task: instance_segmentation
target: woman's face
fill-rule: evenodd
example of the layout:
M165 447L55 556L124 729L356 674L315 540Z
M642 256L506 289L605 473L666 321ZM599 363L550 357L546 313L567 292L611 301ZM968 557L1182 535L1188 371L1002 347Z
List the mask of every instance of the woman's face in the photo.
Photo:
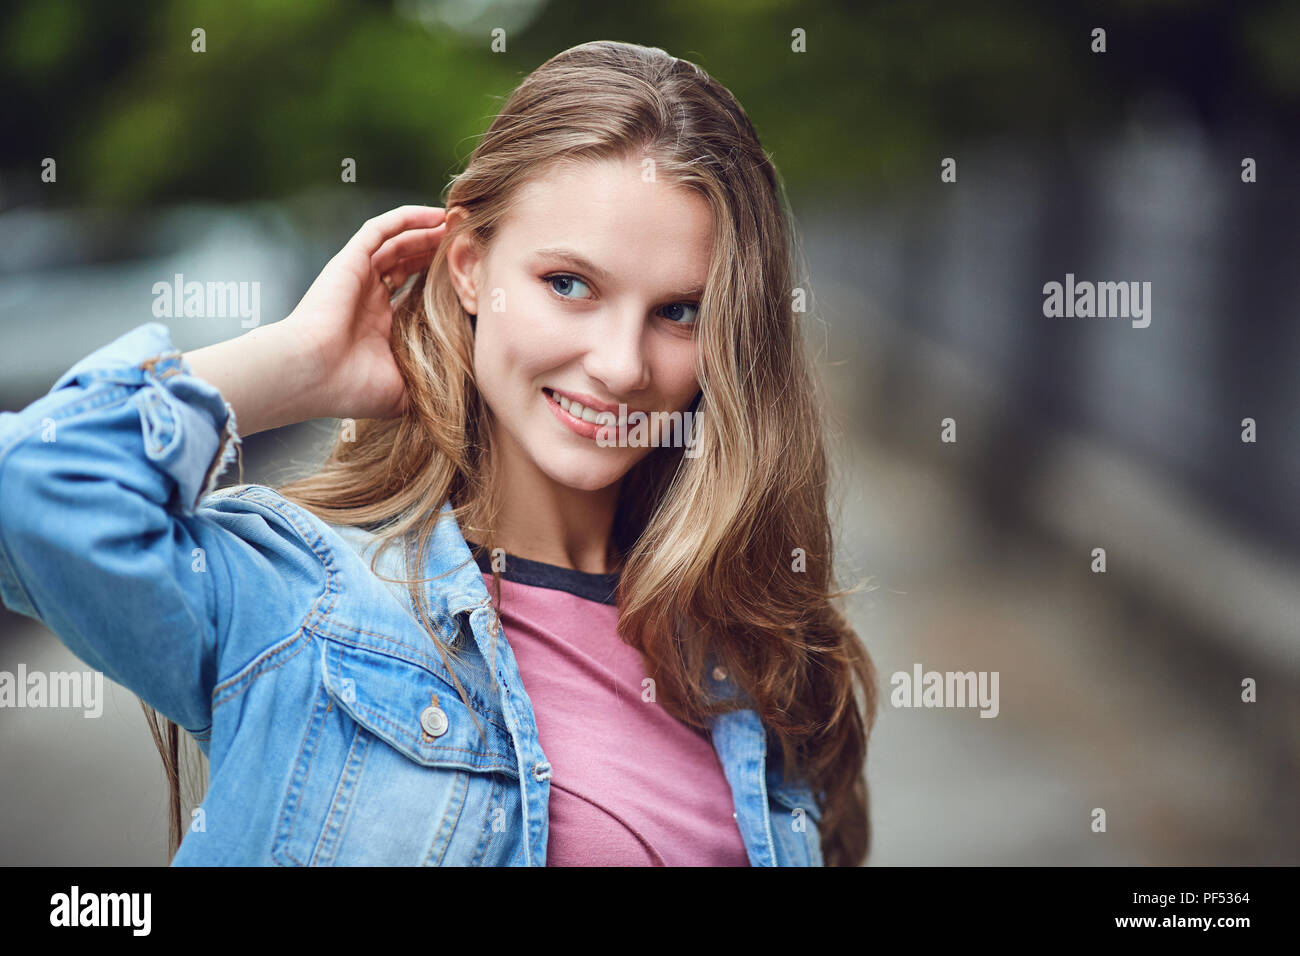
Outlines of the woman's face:
M595 437L601 425L581 427L552 399L551 390L626 410L685 412L698 396L696 320L712 252L712 214L704 197L683 187L644 179L641 158L556 166L521 189L517 202L486 251L460 236L448 251L449 267L463 306L476 317L474 362L478 388L496 418L496 433L508 468L531 463L539 473L568 488L595 491L617 481L655 448L643 444L607 445L612 432ZM635 417L626 430L635 435Z

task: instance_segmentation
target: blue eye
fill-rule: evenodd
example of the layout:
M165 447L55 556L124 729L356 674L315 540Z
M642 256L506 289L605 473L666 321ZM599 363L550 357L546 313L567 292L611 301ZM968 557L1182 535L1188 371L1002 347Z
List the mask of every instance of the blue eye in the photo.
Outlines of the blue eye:
M559 296L566 298L583 298L587 296L571 296L567 293L572 291L575 284L587 288L586 284L575 276L568 274L554 274L543 278ZM557 288L556 283L563 283L562 287Z
M555 273L541 277L541 280L549 286L554 293L563 298L574 300L590 298L590 288L587 283L573 274L563 273ZM686 326L693 325L698 316L699 304L682 302L664 306L660 311L671 323ZM574 294L578 286L587 291L587 295Z
M684 325L693 324L698 315L699 307L698 305L686 303L675 303L664 307L664 312L667 313L671 310L683 310L671 315L665 315L675 324L682 324ZM680 321L678 317L682 315L682 311L686 311L690 312L689 321Z

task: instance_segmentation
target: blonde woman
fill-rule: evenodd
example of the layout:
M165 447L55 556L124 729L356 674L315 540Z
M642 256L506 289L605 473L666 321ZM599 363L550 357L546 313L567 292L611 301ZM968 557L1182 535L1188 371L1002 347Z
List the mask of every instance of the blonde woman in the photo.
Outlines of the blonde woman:
M141 696L170 776L173 865L860 865L871 837L863 764L877 697L871 659L835 605L823 407L793 309L793 245L778 177L740 104L702 69L654 48L594 41L560 53L524 79L491 125L439 208L406 206L369 220L334 258L288 318L223 343L181 355L160 323L146 323L77 363L42 400L0 421L0 592L9 607L40 619L79 656ZM211 491L244 435L320 416L349 420L319 471L275 490L252 484ZM201 807L182 807L177 764L181 728L209 758L210 778Z

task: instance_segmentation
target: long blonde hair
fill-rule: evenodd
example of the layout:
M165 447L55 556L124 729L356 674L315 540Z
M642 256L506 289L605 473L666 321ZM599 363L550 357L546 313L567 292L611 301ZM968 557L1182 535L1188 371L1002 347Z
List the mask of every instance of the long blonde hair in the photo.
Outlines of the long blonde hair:
M600 40L572 47L539 66L515 89L447 190L443 205L467 213L450 228L429 268L395 307L391 342L410 400L401 419L358 421L353 441L339 437L319 471L277 488L280 494L332 523L378 528L383 549L402 541L410 554L422 554L443 502L450 500L463 533L491 552L499 498L490 412L475 386L473 353L475 317L465 312L449 278L445 251L461 232L488 246L522 185L561 162L651 157L657 179L699 191L714 211L715 249L698 315L700 455L688 458L680 447L659 447L630 470L623 483L611 544L622 560L617 596L620 638L642 652L660 704L682 722L705 729L707 717L741 705L711 698L702 683L711 656L742 689L782 755L786 781L807 781L821 801L821 839L826 865L861 865L870 850L869 794L863 769L877 705L876 674L867 651L835 603L849 591L833 591L833 541L827 505L826 403L802 343L793 268L798 253L781 181L742 106L700 67L655 48ZM154 732L171 781L173 854L180 835L174 734ZM451 652L429 628L418 578L406 584L443 659Z

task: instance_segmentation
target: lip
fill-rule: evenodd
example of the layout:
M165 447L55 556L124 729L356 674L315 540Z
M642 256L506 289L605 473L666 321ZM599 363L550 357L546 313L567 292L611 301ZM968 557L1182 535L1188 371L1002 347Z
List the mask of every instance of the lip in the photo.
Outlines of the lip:
M543 398L551 412L555 415L558 420L576 434L592 440L596 439L600 430L609 426L597 423L591 423L579 418L564 410L548 393L547 389L542 389ZM555 389L559 393L572 400L581 401L570 393ZM593 408L598 411L612 411L617 417L617 409L600 408L593 404Z

